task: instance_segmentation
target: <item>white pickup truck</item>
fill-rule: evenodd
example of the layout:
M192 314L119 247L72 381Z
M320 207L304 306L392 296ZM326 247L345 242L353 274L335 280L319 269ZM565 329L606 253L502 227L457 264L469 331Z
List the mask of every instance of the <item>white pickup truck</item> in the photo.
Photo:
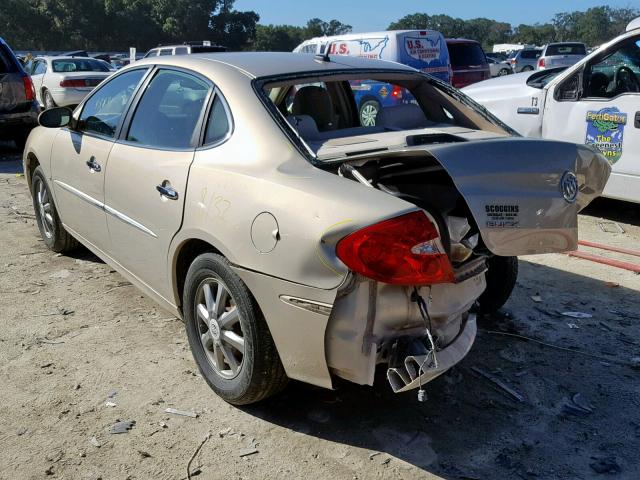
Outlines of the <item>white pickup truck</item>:
M547 138L591 145L602 153L612 165L612 173L603 194L607 197L640 203L640 17L629 24L626 32L603 46L571 67L545 70L500 77L466 87L463 92L478 102L523 136Z

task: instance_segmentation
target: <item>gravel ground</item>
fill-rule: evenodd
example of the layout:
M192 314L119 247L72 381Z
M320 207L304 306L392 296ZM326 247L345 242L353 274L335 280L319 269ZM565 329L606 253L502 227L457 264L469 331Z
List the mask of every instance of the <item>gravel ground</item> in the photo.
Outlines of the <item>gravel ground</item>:
M640 275L559 254L529 257L520 261L521 273L514 295L500 314L480 321L482 329L469 356L457 367L427 386L429 401L418 404L415 393L394 396L381 374L375 388L341 384L332 392L293 382L280 396L253 407L235 408L216 398L197 373L181 322L156 307L113 270L84 249L65 257L48 252L39 238L24 177L15 175L20 172L19 153L0 143L0 385L0 479L62 478L75 479L186 479L189 460L193 478L492 479L640 478L638 447L640 443ZM601 200L580 219L581 239L640 249L640 215L636 205ZM598 225L602 218L620 223L626 233L604 233ZM111 427L119 421L136 422L127 433L110 434ZM166 414L166 407L196 412L197 418ZM571 310L590 314L591 318L575 319L561 315ZM489 380L483 373L512 390L513 395ZM505 334L522 335L548 344L536 343ZM613 256L633 262L633 257Z

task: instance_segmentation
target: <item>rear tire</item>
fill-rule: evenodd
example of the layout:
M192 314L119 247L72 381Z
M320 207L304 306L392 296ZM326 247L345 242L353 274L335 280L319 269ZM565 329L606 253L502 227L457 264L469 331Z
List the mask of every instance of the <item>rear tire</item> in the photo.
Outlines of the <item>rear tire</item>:
M361 123L361 126L367 127L371 127L376 125L378 115L380 111L381 107L380 103L376 100L367 100L360 106L359 115Z
M505 68L503 68L499 71L498 76L504 76L509 75L510 72L509 69Z
M34 171L32 177L32 197L36 220L41 236L46 246L51 250L58 253L63 253L73 250L78 247L78 242L65 229L58 215L56 207L45 177L41 167L39 165Z
M506 257L494 256L488 260L488 269L486 273L486 288L482 295L478 299L480 313L488 314L497 312L508 300L516 284L518 272L518 261L517 257Z
M534 69L534 67L530 65L527 65L522 68L521 72L526 72L533 71Z
M228 261L222 256L211 253L203 253L194 260L187 272L183 297L183 311L187 336L195 360L204 379L221 398L234 405L244 405L257 402L275 394L285 387L288 380L265 320L255 300L238 275L231 269Z

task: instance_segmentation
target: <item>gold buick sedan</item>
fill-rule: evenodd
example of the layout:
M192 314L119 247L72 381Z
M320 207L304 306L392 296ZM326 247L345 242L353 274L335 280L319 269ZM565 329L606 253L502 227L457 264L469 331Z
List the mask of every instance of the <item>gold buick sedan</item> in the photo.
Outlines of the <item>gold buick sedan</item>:
M183 319L193 355L203 377L217 394L232 404L250 404L282 390L289 378L332 389L336 377L372 386L377 365L386 364L388 382L395 393L420 388L464 358L477 335L473 306L486 311L499 308L509 297L517 274L517 256L576 249L578 212L602 192L611 168L602 156L583 145L523 138L453 87L404 65L360 58L286 53L221 53L149 58L122 69L98 86L74 111L59 107L43 112L26 145L23 158L41 236L51 251L64 252L83 244L173 314ZM357 104L365 97L376 97L380 107L375 117L362 126Z

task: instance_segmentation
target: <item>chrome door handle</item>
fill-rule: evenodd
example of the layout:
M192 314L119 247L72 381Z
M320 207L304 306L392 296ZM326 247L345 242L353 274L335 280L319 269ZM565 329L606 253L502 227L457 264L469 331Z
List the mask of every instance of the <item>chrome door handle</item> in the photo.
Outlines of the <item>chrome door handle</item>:
M178 193L172 187L168 186L159 185L155 187L160 194L160 195L167 198L171 200L177 200L179 196Z
M91 170L95 172L100 172L101 170L101 166L96 162L95 157L91 157L86 163L86 164L90 169Z

